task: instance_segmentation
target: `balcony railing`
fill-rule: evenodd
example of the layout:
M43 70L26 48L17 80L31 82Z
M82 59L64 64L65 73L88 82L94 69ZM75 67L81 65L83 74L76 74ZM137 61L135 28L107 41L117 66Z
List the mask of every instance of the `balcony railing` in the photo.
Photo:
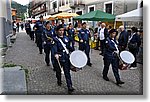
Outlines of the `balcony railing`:
M85 4L83 3L84 2L79 0L78 2L74 2L70 3L70 8L75 8L81 6L85 6Z

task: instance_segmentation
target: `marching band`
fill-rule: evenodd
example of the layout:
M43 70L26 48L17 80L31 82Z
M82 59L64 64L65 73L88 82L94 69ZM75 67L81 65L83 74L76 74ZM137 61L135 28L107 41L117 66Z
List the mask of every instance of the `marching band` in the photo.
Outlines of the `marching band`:
M70 54L75 51L78 50L84 52L87 58L84 63L89 66L91 67L92 65L90 55L90 48L92 36L89 29L87 29L87 25L84 21L83 23L80 22L76 24L76 28L73 27L73 24L70 23L68 26L64 23L64 20L61 20L61 24L57 23L53 25L52 25L50 21L44 21L43 16L40 16L40 20L35 23L34 27L32 27L32 29L34 28L35 40L39 49L39 53L42 54L44 48L45 56L45 61L47 66L50 66L50 52L51 54L51 60L53 69L56 73L57 82L58 86L61 86L62 82L61 77L61 70L63 69L66 80L66 83L68 88L68 92L72 92L75 90L72 83L70 70L72 69L72 63L70 60ZM120 26L119 28L121 32L118 41L117 41L116 37L118 33L119 32L115 29L109 29L109 31L106 27L106 23L98 22L98 27L95 29L94 34L94 39L91 43L95 43L95 50L100 50L101 50L100 56L101 54L103 57L104 66L102 75L104 80L109 81L109 80L108 76L107 76L110 64L112 65L112 69L116 80L116 84L119 85L126 83L120 80L119 70L120 60L124 61L124 58L120 59L119 56L120 53L128 48L130 52L134 55L135 59L133 63L123 62L126 64L131 64L130 68L136 67L136 53L138 52L138 48L140 45L140 39L138 34L137 33L137 28L133 27L130 35L125 31L124 26ZM26 30L29 35L29 26L27 23ZM77 50L75 47L77 44L79 47ZM80 54L77 54L76 57L80 57ZM32 31L32 36L33 34L33 30ZM99 45L100 45L100 49L99 49ZM129 41L128 39L129 36Z

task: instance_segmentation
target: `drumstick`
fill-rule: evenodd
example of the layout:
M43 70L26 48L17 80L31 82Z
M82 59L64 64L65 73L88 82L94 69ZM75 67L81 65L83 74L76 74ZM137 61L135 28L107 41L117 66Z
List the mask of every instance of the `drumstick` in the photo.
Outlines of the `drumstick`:
M58 64L62 72L63 75L64 73L63 68L61 66L59 59L57 59Z

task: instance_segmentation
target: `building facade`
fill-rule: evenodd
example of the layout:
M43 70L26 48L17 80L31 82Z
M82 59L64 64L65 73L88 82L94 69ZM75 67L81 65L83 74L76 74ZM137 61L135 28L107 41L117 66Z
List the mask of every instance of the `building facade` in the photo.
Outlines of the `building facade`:
M0 36L1 40L0 44L3 45L7 45L7 41L6 37L10 34L12 33L12 24L11 20L12 22L11 9L11 0L0 0L0 32L1 32Z
M46 16L47 15L48 7L47 0L30 0L30 6L31 14L32 18L37 18L41 15Z
M99 10L115 15L119 15L130 11L135 9L139 7L142 0L41 0L31 0L32 2L32 13L33 17L37 17L41 15L45 16L49 15L53 15L58 13L63 12L78 13L76 14L80 15L91 12L92 11ZM89 22L91 26L95 26L96 25L96 21L95 23L91 22ZM72 20L65 20L68 22L72 22Z

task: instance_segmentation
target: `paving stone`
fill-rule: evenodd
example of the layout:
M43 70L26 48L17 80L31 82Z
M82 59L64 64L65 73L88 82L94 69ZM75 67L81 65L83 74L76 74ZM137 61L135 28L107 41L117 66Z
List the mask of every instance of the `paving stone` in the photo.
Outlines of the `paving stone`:
M3 94L27 94L26 82L25 71L20 69L22 68L18 66L17 67L5 68L4 67L3 76L4 74L3 79Z

